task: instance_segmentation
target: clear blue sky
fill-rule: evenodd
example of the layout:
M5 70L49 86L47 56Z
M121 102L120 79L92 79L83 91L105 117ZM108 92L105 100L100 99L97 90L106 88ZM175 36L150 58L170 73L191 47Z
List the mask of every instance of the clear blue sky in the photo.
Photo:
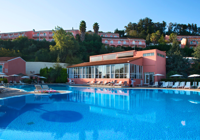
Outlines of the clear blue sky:
M169 22L186 23L195 23L200 27L200 20L199 16L200 10L199 6L200 2L199 0L134 0L0 0L1 17L0 24L0 29L1 33L6 32L20 31L33 30L31 29L40 30L48 30L52 29L57 25L62 27L65 29L72 29L70 28L78 29L81 20L86 20L87 30L92 30L92 26L94 22L98 22L100 26L100 31L111 31L113 32L116 28L121 29L130 22L138 22L142 18L149 17L155 22L162 22L163 20L167 22L167 25Z

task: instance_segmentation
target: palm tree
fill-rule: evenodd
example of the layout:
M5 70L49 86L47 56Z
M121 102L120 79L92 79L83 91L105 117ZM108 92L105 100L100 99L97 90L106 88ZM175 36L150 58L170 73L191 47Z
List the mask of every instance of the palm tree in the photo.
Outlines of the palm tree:
M97 34L98 34L99 26L99 24L97 22L93 24L94 33Z
M86 27L86 23L83 19L80 24L79 28L81 35L81 41L84 41L85 37Z

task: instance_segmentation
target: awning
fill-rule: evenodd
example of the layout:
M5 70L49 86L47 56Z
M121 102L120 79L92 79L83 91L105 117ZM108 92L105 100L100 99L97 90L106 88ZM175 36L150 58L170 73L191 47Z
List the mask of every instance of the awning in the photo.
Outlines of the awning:
M80 67L90 66L103 65L115 64L128 63L135 60L142 59L142 57L130 57L126 58L122 58L118 59L106 60L100 61L88 62L77 64L70 66L69 66L66 68Z

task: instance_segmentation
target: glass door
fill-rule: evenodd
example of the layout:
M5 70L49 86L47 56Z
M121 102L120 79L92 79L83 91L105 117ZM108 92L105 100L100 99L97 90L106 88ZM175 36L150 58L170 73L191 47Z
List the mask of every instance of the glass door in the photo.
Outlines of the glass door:
M154 73L152 72L148 72L150 73L144 73L144 84L151 84L149 83L154 82Z

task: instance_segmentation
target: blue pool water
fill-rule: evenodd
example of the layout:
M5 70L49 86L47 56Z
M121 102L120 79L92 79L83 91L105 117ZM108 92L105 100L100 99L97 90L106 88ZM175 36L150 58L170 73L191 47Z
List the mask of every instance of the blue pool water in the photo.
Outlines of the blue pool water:
M68 140L85 140L102 140L106 139L113 140L144 139L200 139L200 92L172 90L118 89L77 88L68 87L68 90L73 91L69 94L45 95L30 95L12 98L8 98L0 100L0 139L12 140L16 139L23 140L63 140L61 139Z

